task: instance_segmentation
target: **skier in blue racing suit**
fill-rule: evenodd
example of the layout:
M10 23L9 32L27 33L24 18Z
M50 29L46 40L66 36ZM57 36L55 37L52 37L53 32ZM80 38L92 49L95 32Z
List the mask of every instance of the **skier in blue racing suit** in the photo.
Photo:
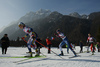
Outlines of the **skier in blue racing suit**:
M69 50L70 49L74 54L74 56L77 56L75 52L72 48L66 36L58 29L57 31L56 29L56 31L58 35L55 36L62 38L62 41L59 46L61 52L62 53L58 55L65 55L63 53L62 46L66 44L67 44Z

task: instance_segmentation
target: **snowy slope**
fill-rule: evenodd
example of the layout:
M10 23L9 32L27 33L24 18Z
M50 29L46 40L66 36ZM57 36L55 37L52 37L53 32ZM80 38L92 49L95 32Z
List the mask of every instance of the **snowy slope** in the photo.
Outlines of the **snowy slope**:
M43 48L41 48L41 52L46 55L48 56L45 58L34 58L27 60L17 63L15 63L13 62L19 61L27 58L0 58L0 67L100 67L100 60L99 56L100 58L100 53L99 53L96 51L95 55L89 56L92 54L90 53L84 53L78 54L82 56L80 57L78 57L69 59L68 57L74 56L73 55L73 54L70 50L70 52L68 55L67 52L66 48L63 48L64 54L66 56L61 56L65 59L62 59L58 56L54 55L56 54L50 53L52 54L47 54L47 49ZM5 55L0 54L0 57L5 56L5 57L10 56L24 56L27 51L28 51L27 48L23 48L19 47L17 48L13 47L9 47L8 50L7 54ZM52 48L52 50L58 54L60 53L59 49L55 48ZM79 50L79 46L78 48L77 46L75 51L78 53L80 49ZM86 49L84 46L84 51L86 51ZM0 52L1 54L1 49Z

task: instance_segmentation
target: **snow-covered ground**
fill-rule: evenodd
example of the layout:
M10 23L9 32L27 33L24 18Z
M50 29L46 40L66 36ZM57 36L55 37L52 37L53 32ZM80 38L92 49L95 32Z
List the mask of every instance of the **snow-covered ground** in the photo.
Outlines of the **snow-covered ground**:
M58 55L57 57L54 53L48 54L47 53L47 49L45 48L41 48L41 52L47 56L46 58L34 58L27 60L17 63L15 63L13 62L19 61L27 58L0 58L0 67L100 67L100 52L99 54L96 50L95 55L92 55L91 57L91 52L89 53L81 53L77 55L82 55L79 57L69 59L68 57L74 56L73 55L73 54L70 50L70 52L68 55L67 52L66 48L63 48L64 54L66 56L60 56L64 58L65 59L61 59ZM25 56L25 53L28 51L27 48L17 47L9 47L8 50L7 54L3 55L2 54L0 49L0 51L1 55L0 53L0 57L4 57L5 55L5 57L10 56ZM51 50L58 54L60 53L60 50L56 48L52 48ZM78 53L79 53L80 48L77 46L75 51ZM84 47L84 51L86 51L87 48Z

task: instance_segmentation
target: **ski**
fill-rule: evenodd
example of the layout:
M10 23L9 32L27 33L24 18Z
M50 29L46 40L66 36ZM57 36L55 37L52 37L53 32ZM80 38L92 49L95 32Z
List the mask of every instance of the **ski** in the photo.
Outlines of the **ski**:
M59 54L56 56L65 56L60 54Z
M82 57L79 55L75 56L73 56L69 57L69 59L78 57Z
M1 58L26 58L23 56L3 56L5 57L0 57Z
M2 57L4 56L0 57L1 58L3 59L4 58L23 58L25 59L21 60L13 62L13 63L17 63L21 62L34 58L46 58L46 56L45 55L42 55L38 56L29 57L21 56L6 56Z
M46 58L46 56L39 56L27 57L21 56L23 57L19 57L20 58L27 58L22 60L21 60L13 62L13 63L17 63L21 62L34 58ZM17 57L17 58L18 58L18 57Z
M35 56L31 57L19 56L6 56L2 57L4 56L0 57L1 58L38 58L47 57L44 55L40 56Z
M0 57L1 58L36 58L45 57L47 56L36 56L30 57L18 56L6 56L4 57Z

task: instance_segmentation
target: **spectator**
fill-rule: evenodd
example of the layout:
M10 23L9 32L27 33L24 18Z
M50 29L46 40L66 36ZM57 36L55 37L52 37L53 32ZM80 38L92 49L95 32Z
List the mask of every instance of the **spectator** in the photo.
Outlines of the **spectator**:
M46 39L46 42L48 46L48 54L52 53L50 52L51 48L51 41L48 36Z
M7 48L8 48L10 44L9 39L7 34L3 34L5 35L1 38L1 44L2 50L2 54L6 54L7 50Z
M83 45L82 41L79 42L80 48L80 53L83 53Z

